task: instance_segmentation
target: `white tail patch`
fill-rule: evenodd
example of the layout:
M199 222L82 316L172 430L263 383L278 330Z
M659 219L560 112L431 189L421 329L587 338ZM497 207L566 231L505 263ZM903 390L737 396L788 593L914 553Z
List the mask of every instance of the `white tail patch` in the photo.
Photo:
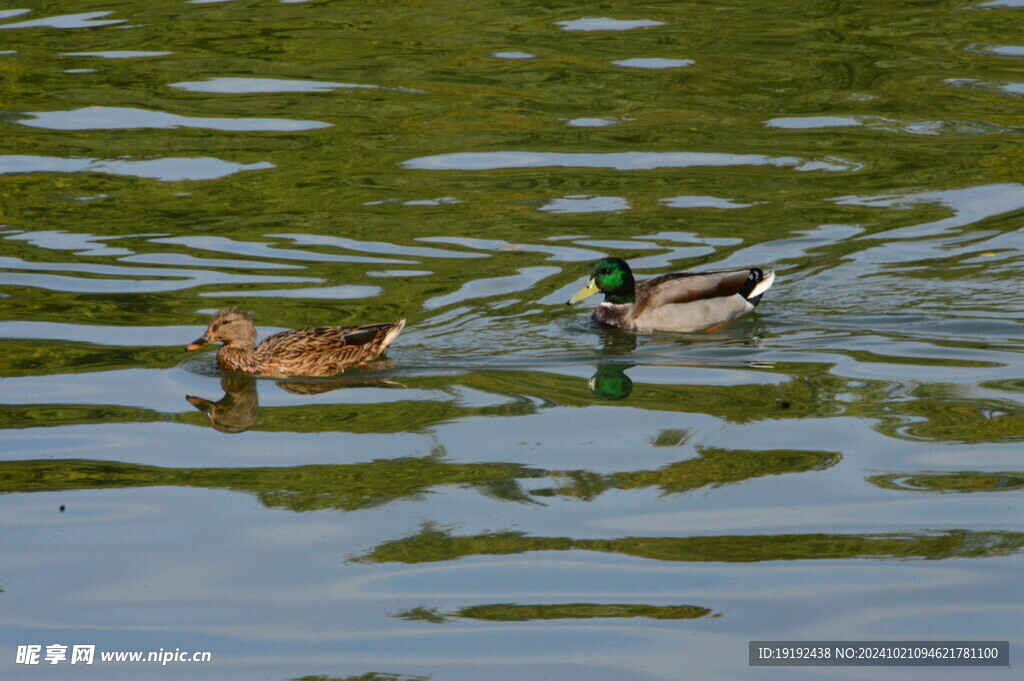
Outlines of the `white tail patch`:
M388 347L398 336L405 327L406 319L400 319L392 328L388 330L381 345L382 350Z
M761 282L759 282L748 296L748 299L755 298L762 295L764 293L772 286L776 274L772 271L765 275Z

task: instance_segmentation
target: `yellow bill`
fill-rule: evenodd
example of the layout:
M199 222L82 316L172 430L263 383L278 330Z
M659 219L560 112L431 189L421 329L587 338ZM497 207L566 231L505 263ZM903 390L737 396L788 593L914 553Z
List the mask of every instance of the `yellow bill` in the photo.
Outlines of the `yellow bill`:
M599 292L599 289L594 279L592 277L585 287L573 296L567 301L567 305L573 305L581 302L591 296Z

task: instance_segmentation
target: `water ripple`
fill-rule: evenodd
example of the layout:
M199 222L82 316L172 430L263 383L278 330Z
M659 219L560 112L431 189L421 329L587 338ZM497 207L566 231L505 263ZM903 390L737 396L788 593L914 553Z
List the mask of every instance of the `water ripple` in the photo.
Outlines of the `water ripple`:
M454 251L423 247L413 247L385 242L379 242L361 241L344 237L289 233L267 234L271 237L290 239L296 244L318 246L329 246L351 250L376 253L427 258L476 258L487 257L483 254ZM384 262L401 263L406 261L396 260L387 261L374 259L373 262Z
M263 290L215 291L199 293L203 297L221 297L232 298L245 297L249 298L260 297L271 297L305 299L325 299L332 300L369 298L379 295L382 291L381 287L365 285L338 285L340 286L285 289Z
M783 129L810 129L840 127L850 127L863 125L864 121L862 117L848 116L801 116L799 117L783 117L771 119L765 122L765 126Z
M552 200L539 208L539 210L555 213L580 213L609 212L625 210L630 210L631 206L626 198L610 196L569 196Z
M144 51L112 50L110 51L82 52L72 52L64 53L60 56L73 57L94 57L110 59L129 59L167 56L173 54L173 52L163 51Z
M173 83L169 86L193 92L228 94L282 93L286 92L327 92L337 89L379 89L378 85L344 83L324 81L265 78L226 77L216 77L201 81L194 81Z
M507 51L503 52L494 52L491 56L501 59L516 60L524 60L536 58L536 55L529 53L517 51Z
M686 67L694 64L694 60L686 59L648 58L629 58L631 59L620 60L612 62L613 64L625 67L633 68L652 69L665 69Z
M604 257L602 253L596 251L569 246L559 246L532 244L511 243L503 240L491 240L462 237L421 237L418 241L437 243L445 243L483 250L494 251L514 251L546 253L552 255L548 260L558 262L576 262L594 260ZM557 239L562 237L553 237Z
M807 130L843 127L865 127L875 130L922 135L972 135L1019 134L1023 129L1001 125L979 120L963 120L955 121L933 120L903 122L876 116L802 116L800 117L783 117L771 119L765 122L766 127L789 130Z
M860 168L857 164L837 159L818 161L806 161L793 157L774 157L757 154L743 154L688 152L563 153L553 152L497 151L493 152L467 152L443 154L416 158L403 162L403 167L426 170L486 170L555 167L609 168L619 170L642 170L662 168L714 167L750 165L757 166L792 167L801 170L845 171Z
M567 31L622 31L648 27L663 26L664 22L652 20L625 20L603 17L592 17L573 20L558 21L554 23Z
M567 120L566 125L570 127L605 127L619 124L625 119L621 119L609 117L603 118L593 118L584 117Z
M454 197L438 197L431 199L414 199L392 198L365 202L361 205L371 206L391 204L398 204L408 206L431 206L454 205L462 202Z
M918 204L939 204L947 207L953 212L952 216L937 221L885 231L883 236L869 235L862 238L908 239L939 235L953 228L966 226L994 216L1011 212L1024 208L1024 184L1006 183L942 191L930 191L913 194L864 197L841 197L833 200L841 205L880 207L893 207L908 209ZM923 247L923 243L916 246Z
M100 11L56 16L10 24L0 25L0 29L10 29L44 27L60 29L68 29L89 28L124 23L128 20L99 20L99 18L113 14L109 11Z
M757 204L751 204L739 203L729 199L720 198L709 196L678 196L670 198L660 199L661 202L671 207L680 208L706 208L729 209L736 209L750 207Z
M58 291L100 293L141 293L175 291L198 286L221 284L309 283L322 281L314 278L298 277L243 275L228 274L213 270L125 267L79 263L35 263L12 257L0 256L0 269L12 270L76 272L97 275L112 275L119 278L76 277L52 274L32 274L24 272L0 272L0 285L26 286Z
M1024 57L1024 46L1010 45L975 44L966 49L971 53L989 56L1007 57L1014 58Z
M188 339L195 336L195 326L133 326L130 333L124 333L124 327L47 322L13 321L0 322L0 338L11 339L55 340L92 344L131 347L142 345L149 346L180 346L176 338Z
M258 162L250 164L234 163L210 157L195 157L163 158L141 161L109 160L89 158L68 158L26 155L0 155L0 175L42 172L67 173L88 172L153 179L164 181L205 180L222 178L239 172L274 168L275 164L268 162Z
M975 89L983 91L998 92L1013 96L1024 95L1024 82L1003 82L999 83L969 78L961 79L948 79L945 81L949 86Z
M190 237L172 237L153 239L152 242L181 245L199 250L229 253L256 257L319 262L343 262L377 264L407 264L411 261L396 259L374 258L362 256L338 255L301 250L280 248L271 243L237 241L226 237L202 236L192 236Z
M38 642L40 631L108 631L153 650L196 621L216 623L240 652L210 675L224 679L264 675L289 679L313 657L335 673L455 676L550 676L633 681L677 676L680 663L698 678L751 676L733 650L766 631L798 639L810 624L850 639L865 629L915 631L939 640L952 629L1014 632L1022 609L1005 598L1018 586L1024 539L1009 507L1022 496L1021 439L1024 225L1019 55L1011 10L962 11L986 3L855 3L459 4L459 22L431 3L241 2L205 6L176 3L0 3L0 25L103 8L131 22L74 32L47 28L0 32L0 72L9 79L0 108L0 255L21 258L0 261L0 402L5 579L8 638ZM708 334L624 334L595 327L589 310L564 306L603 255L628 257L640 281L668 272L759 264L780 276L756 312ZM331 381L244 380L218 369L214 349L188 355L182 346L204 330L215 307L237 304L251 311L261 338L280 329L410 318L386 362ZM80 164L150 161L167 156L205 156L277 169L186 184L95 174ZM719 617L685 622L655 619L680 603L704 604ZM615 60L689 57L697 63L678 70L637 70ZM403 616L414 609L457 620L439 627ZM395 94L395 82L429 88L430 96ZM117 564L119 546L136 546L128 573ZM335 127L285 133L310 118ZM98 73L68 76L68 67L94 67ZM395 668L395 644L412 643ZM946 78L980 79L957 89Z
M53 250L65 250L76 251L76 255L85 256L112 256L131 255L133 251L123 248L114 248L107 246L104 242L124 238L128 236L112 236L104 237L83 233L76 233L60 230L43 230L41 231L12 233L3 237L5 239L27 242L37 247Z
M520 268L515 275L480 279L466 283L455 292L431 298L425 301L423 306L425 310L430 310L471 299L518 293L529 290L542 280L561 272L561 268L540 266Z
M329 123L307 120L268 118L225 118L191 117L144 109L121 107L92 106L69 111L25 112L33 118L15 121L22 125L57 130L96 130L158 128L164 129L185 128L195 128L228 131L266 131L289 132L331 127Z
M186 267L234 268L241 269L300 269L302 265L293 265L255 260L236 260L209 258L199 258L185 254L175 253L147 253L118 258L120 262Z

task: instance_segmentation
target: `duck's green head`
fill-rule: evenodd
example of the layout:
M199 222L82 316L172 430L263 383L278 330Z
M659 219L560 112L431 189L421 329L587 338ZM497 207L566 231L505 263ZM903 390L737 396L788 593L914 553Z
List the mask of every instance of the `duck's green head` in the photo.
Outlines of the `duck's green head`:
M605 293L605 302L619 304L635 302L635 281L629 265L623 260L619 258L606 258L596 264L586 287L572 297L566 304L570 305L578 303L599 292Z

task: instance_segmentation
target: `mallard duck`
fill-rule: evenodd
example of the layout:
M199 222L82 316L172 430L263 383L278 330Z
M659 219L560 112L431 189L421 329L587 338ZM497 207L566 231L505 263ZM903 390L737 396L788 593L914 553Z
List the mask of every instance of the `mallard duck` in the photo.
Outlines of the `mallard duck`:
M242 308L230 307L216 311L205 333L185 348L190 351L197 350L212 342L224 343L217 353L218 364L224 369L261 376L332 376L360 363L379 358L397 337L406 324L404 319L391 323L356 326L321 327L279 332L268 337L256 345L257 331L249 315Z
M701 272L672 273L652 278L637 286L629 265L621 258L608 258L596 263L587 286L566 302L571 306L599 292L604 292L605 300L593 311L592 319L605 325L626 330L658 330L687 332L705 329L744 315L754 309L764 292L768 290L774 281L774 272L764 273L759 267Z

